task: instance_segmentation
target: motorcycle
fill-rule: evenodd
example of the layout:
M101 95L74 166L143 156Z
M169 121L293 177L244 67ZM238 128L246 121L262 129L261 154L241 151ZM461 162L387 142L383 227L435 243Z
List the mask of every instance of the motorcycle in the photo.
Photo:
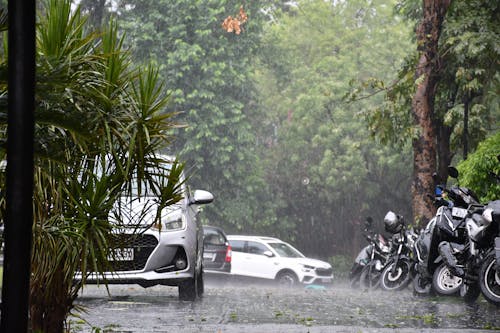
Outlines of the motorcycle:
M379 287L381 274L387 263L391 250L391 244L382 234L376 233L372 233L371 235L367 235L366 237L370 244L370 256L368 261L361 270L359 278L359 284L362 288L369 289L375 289Z
M442 255L447 257L447 265L453 270L457 267L456 275L463 277L463 282L460 288L460 295L466 303L471 303L475 302L481 292L479 280L479 270L494 247L495 239L499 234L499 223L498 218L493 220L491 212L496 211L500 212L500 200L489 202L486 206L477 204L469 206L467 215L465 221L467 236L465 244L442 243ZM488 282L495 284L494 278ZM499 288L497 283L497 290Z
M435 202L438 207L436 215L432 218L416 240L414 248L414 255L417 261L416 266L416 273L413 285L416 294L429 294L433 290L442 295L451 295L458 292L463 281L463 269L451 259L455 258L448 255L450 243L455 248L462 246L466 241L465 217L467 216L469 205L478 204L477 196L468 188L456 186L448 188L440 185L436 187ZM448 167L449 175L454 178L458 178L458 171L453 167Z
M408 286L413 279L414 271L414 265L412 257L413 250L413 246L417 236L412 230L407 230L403 217L389 211L384 218L385 230L393 234L392 240L393 250L390 255L387 264L381 274L380 281L381 288L385 290L401 290Z
M482 294L487 301L497 306L500 306L500 199L489 203L484 210L479 228L473 233L474 237L473 240L477 242L479 246L485 245L486 250L479 272L479 286Z
M500 200L492 201L485 206L473 201L463 213L465 220L466 237L464 244L458 244L451 242L442 242L439 246L439 251L443 258L446 264L455 275L463 278L463 282L460 288L460 295L466 303L471 303L475 302L481 292L478 276L480 267L494 247L495 238L499 235L499 223L492 217L495 215L490 212L500 212ZM490 277L489 282L495 284L495 279ZM492 288L485 288L485 292L491 292ZM484 279L483 278L483 287L487 286ZM495 297L490 295L490 300ZM498 181L498 175L494 174L497 179Z
M370 261L373 248L373 245L371 244L371 240L374 236L373 226L373 220L370 216L365 220L363 231L363 235L369 244L363 247L355 259L350 271L349 276L350 285L353 289L359 287L359 283L362 270Z

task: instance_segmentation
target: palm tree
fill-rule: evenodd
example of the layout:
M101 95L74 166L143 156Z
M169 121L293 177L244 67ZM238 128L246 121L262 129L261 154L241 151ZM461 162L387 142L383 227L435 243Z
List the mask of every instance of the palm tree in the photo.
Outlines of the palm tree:
M64 332L66 319L85 280L74 282L74 272L101 272L109 270L106 259L112 239L112 226L108 219L119 195L130 192L132 182L155 182L155 177L148 171L162 163L155 153L169 146L170 140L169 132L176 125L170 121L171 113L163 113L169 97L164 95L156 70L150 66L145 69L133 69L127 53L122 49L123 37L119 37L116 23L112 21L102 32L86 31L86 18L80 15L80 10L71 11L71 0L48 0L40 16L37 31L37 73L35 123L34 217L30 293L30 319L33 332ZM158 189L162 204L167 205L181 199L176 186ZM0 98L8 93L4 78L0 78ZM169 173L173 180L183 167L179 162ZM6 67L6 58L2 55L0 61L0 75ZM0 135L5 140L4 130Z

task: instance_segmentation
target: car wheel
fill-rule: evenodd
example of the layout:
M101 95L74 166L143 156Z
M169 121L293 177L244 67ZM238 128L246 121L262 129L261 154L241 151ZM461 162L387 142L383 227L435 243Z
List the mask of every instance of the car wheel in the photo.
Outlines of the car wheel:
M281 272L277 275L276 280L277 282L280 287L293 287L297 285L298 281L296 274L290 271L284 271L282 272Z
M198 297L200 297L203 295L204 291L204 278L203 267L197 277L198 278L197 285L197 289Z

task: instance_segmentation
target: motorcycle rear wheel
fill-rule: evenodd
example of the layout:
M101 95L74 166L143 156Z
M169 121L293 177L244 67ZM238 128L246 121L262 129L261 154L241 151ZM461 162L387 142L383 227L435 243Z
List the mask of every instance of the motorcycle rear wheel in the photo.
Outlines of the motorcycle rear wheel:
M401 290L407 287L411 280L411 263L407 260L399 260L396 267L394 274L392 272L395 263L393 262L386 266L381 275L380 282L381 288L388 291L395 290Z
M500 272L496 268L496 258L493 250L486 258L483 263L480 270L479 277L479 283L480 289L485 299L489 302L497 306L500 306Z
M463 282L463 279L452 274L447 266L443 263L438 266L434 272L432 282L432 286L436 293L442 295L454 295L458 293Z
M414 278L413 280L413 284L414 294L418 296L430 295L432 290L432 282L428 279L424 278L421 274L417 273Z

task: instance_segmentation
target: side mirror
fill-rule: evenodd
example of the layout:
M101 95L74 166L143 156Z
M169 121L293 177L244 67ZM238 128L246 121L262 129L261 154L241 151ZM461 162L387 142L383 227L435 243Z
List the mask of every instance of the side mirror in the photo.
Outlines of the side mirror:
M457 169L455 167L449 166L448 169L448 173L450 177L454 178L458 178L459 173Z
M268 257L272 257L274 256L272 252L268 250L269 251L264 251L263 254L264 255Z
M196 204L198 205L203 204L207 204L212 202L214 198L212 194L212 193L209 192L204 190L195 190L193 195L190 201L190 204Z

